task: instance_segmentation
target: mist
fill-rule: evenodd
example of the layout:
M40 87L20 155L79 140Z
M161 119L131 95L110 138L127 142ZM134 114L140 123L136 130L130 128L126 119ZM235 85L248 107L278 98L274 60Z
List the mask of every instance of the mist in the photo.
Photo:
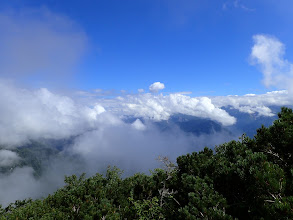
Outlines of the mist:
M107 111L98 104L93 107L81 106L71 98L57 95L45 90L45 99L43 89L35 91L22 90L18 93L19 89L11 86L5 94L4 90L1 94L11 95L9 99L2 99L3 106L0 111L7 114L1 114L1 123L5 122L5 128L0 133L1 146L6 149L0 151L1 166L11 167L9 172L0 176L0 185L1 189L0 202L4 207L13 201L28 198L39 198L44 197L63 186L64 175L80 174L84 172L89 176L98 172L104 174L108 166L116 166L124 171L123 177L139 172L149 173L150 170L160 167L160 163L155 159L159 156L167 156L171 161L176 162L176 157L194 151L199 151L205 146L213 146L235 138L227 132L221 132L197 136L183 131L175 126L165 131L160 130L150 119L142 122L139 118L132 123L127 123L119 116ZM22 159L12 150L30 143L31 140L44 140L56 140L70 139L69 143L54 158L50 158L43 168L41 177L35 177L33 167L21 167L15 166ZM22 98L21 107L16 100L15 95ZM8 111L14 117L8 117Z

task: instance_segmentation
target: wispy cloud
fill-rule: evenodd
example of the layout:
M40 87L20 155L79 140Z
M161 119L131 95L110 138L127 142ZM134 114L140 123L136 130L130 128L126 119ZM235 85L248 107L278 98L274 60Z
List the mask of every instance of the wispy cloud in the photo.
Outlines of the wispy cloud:
M230 8L238 8L243 10L249 12L255 11L255 9L247 7L241 0L235 0L231 1L228 1L223 4L222 7L223 10L228 10Z
M59 79L67 74L73 73L77 63L79 62L85 51L87 43L87 36L73 21L66 17L53 13L45 7L41 9L31 9L13 10L0 12L0 75L7 77L19 77L17 78L32 76L39 78L54 79L57 75Z
M260 66L262 72L264 77L263 81L264 85L268 87L272 86L279 89L288 89L289 93L293 93L293 64L284 58L285 50L285 45L276 38L272 36L266 35L253 35L254 44L251 51L251 55L252 64Z

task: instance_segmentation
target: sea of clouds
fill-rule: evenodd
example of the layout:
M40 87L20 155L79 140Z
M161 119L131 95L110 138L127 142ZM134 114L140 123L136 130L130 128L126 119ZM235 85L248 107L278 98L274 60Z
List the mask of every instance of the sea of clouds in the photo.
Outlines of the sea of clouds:
M71 93L50 89L46 86L40 87L29 86L22 82L32 79L53 79L57 76L66 79L67 73L72 71L82 56L87 46L87 37L84 31L68 18L53 13L45 8L36 10L8 11L0 13L0 147L0 167L12 167L22 159L12 149L31 143L30 140L71 140L70 144L59 153L67 155L69 159L53 159L40 178L35 178L31 167L16 167L8 174L0 174L0 203L5 206L17 199L24 199L28 197L38 198L52 192L63 184L64 174L68 175L78 172L86 172L90 175L96 172L103 172L108 165L116 165L130 174L136 172L145 172L159 166L154 159L160 155L167 156L174 161L177 156L190 152L200 150L205 146L213 146L237 138L226 132L215 132L211 134L195 135L184 132L175 126L166 131L160 129L153 123L168 120L172 115L181 114L211 120L225 127L236 123L237 119L224 110L224 107L230 107L245 113L270 117L274 115L269 106L292 105L293 71L293 64L284 58L285 46L275 37L267 35L253 35L254 43L251 52L251 64L258 66L263 74L263 83L267 86L273 86L279 90L258 95L252 94L241 96L196 97L183 93L176 93L166 94L162 92L165 87L164 82L155 82L149 86L149 90L138 89L137 94L118 94L111 98L101 96L102 91L75 91ZM70 156L79 157L80 164L70 160ZM124 121L128 116L136 119L131 123Z

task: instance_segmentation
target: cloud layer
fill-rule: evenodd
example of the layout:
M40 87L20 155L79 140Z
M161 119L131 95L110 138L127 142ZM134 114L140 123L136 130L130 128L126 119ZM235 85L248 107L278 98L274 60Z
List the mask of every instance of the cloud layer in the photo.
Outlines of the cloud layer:
M292 104L291 99L286 90L282 90L280 91L276 91L268 92L265 94L255 95L257 94L249 94L242 96L219 96L211 98L212 102L219 108L228 106L238 110L245 113L252 114L256 114L260 116L267 116L269 117L274 115L271 110L269 106L287 106Z
M230 125L235 123L236 119L223 110L219 108L215 107L210 98L206 97L192 98L192 97L180 94L175 94L165 95L161 94L155 95L148 93L136 95L130 95L123 97L118 97L115 102L111 107L112 110L114 110L120 114L151 119L157 121L164 120L168 120L171 115L178 114L184 114L198 117L203 118L207 118L218 122L224 125Z
M10 146L15 146L27 143L33 139L64 139L74 137L85 133L89 131L101 129L107 127L113 128L126 125L122 120L125 116L129 117L143 118L147 120L155 121L168 120L172 115L183 114L213 120L225 126L232 125L236 122L235 118L227 113L222 107L230 107L249 114L256 114L269 117L274 115L269 106L291 105L290 97L286 90L280 91L270 92L260 95L250 94L243 96L211 97L189 97L191 96L176 93L167 95L160 94L142 93L137 94L120 96L113 99L107 99L99 97L93 97L89 100L77 99L54 93L45 88L37 89L25 89L17 87L13 84L6 81L0 81L0 144ZM138 120L126 129L147 130L147 126Z

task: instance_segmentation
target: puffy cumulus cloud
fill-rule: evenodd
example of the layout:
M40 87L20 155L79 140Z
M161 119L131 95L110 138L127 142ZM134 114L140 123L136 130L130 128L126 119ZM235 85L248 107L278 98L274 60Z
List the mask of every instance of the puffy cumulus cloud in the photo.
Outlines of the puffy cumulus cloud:
M211 119L215 121L219 122L224 125L230 125L235 123L236 119L228 114L227 112L217 107L215 107L210 98L205 97L193 98L189 96L178 94L163 95L161 94L157 95L153 95L149 93L134 95L130 95L122 97L117 98L117 102L111 106L112 111L115 111L122 115L128 115L137 117L141 117L151 119L157 121L163 120L167 120L171 115L180 113L198 117Z
M163 83L159 82L156 82L152 84L149 86L149 91L153 93L155 93L165 88L165 85Z
M293 64L291 63L283 57L285 53L285 48L284 44L274 37L266 35L255 35L253 37L254 41L254 45L251 51L251 58L254 64L259 64L264 77L263 82L267 87L272 86L281 89L287 89L292 94L293 82Z
M288 95L288 91L284 90L280 90L282 91L276 91L268 92L265 94L256 95L254 94L249 94L242 96L220 96L211 98L213 103L218 107L223 107L230 106L242 112L250 114L257 114L260 116L269 116L267 117L274 116L274 115L269 107L272 106L285 106L292 105L292 102L290 96Z
M0 12L0 75L7 77L14 76L19 78L33 75L42 78L50 79L58 76L59 82L61 77L73 72L76 65L79 62L85 51L87 46L87 39L86 35L73 21L66 17L53 13L46 8L39 9L28 9L10 10L6 12Z
M111 122L111 116L106 116L102 118L98 115L103 114L107 115L104 108L98 105L93 105L93 107L83 106L79 105L69 97L55 94L46 89L30 90L17 88L11 84L0 80L0 101L1 105L0 112L0 144L9 145L18 145L26 142L31 139L48 138L56 139L67 138L80 133L86 130L95 128L106 118Z
M99 103L114 114L122 116L124 115L129 116L140 117L157 121L164 120L168 120L171 115L178 114L184 114L213 120L220 123L225 126L235 124L236 119L228 114L222 107L231 107L244 113L270 117L274 116L274 114L270 108L270 106L288 106L292 105L292 99L287 90L281 90L279 91L274 91L263 94L249 94L242 96L226 96L204 97L191 97L185 94L177 93L167 95L159 94L142 93L135 95L128 95L117 97L116 99L106 100L105 99L97 101Z
M7 150L0 150L0 167L5 167L14 165L14 164L20 160L20 157L14 152Z

